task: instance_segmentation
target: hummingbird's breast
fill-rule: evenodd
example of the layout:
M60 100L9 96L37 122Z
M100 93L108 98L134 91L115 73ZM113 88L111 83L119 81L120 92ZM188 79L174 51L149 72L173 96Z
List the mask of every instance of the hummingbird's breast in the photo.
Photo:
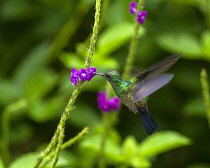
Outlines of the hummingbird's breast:
M138 111L137 108L132 100L133 91L133 87L134 87L130 82L123 80L118 80L114 82L110 82L115 92L120 99L122 103L128 107L130 111L134 112L135 113L139 112Z
M123 92L119 95L118 96L123 104L126 105L129 109L131 111L135 113L139 112L137 111L137 107L135 105L132 100L132 91L131 93L128 91L124 91L126 92Z

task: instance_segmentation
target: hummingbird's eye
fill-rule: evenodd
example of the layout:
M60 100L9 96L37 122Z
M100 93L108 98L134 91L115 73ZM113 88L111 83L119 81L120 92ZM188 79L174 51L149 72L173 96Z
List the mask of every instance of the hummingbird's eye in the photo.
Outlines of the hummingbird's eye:
M106 77L110 78L109 77L111 76L107 74Z

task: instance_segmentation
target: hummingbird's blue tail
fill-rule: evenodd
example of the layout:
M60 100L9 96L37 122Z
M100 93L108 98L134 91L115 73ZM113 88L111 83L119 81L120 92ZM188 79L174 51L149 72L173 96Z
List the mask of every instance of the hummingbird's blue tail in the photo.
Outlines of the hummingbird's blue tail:
M139 111L142 122L143 125L146 131L149 135L153 134L155 131L156 130L158 129L158 125L156 123L153 119L151 115L148 110L144 109L145 108L141 108L137 110Z

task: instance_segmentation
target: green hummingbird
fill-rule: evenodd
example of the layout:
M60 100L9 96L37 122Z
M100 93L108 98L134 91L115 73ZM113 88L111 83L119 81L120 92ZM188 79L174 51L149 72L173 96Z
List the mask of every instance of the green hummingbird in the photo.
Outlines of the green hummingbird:
M139 113L142 121L142 123L146 131L149 135L153 134L158 128L158 126L152 117L148 109L147 103L145 99L143 99L147 96L148 96L166 84L172 79L174 75L172 74L160 74L166 71L180 58L181 54L176 54L169 56L154 64L139 74L128 81L124 80L118 72L114 70L109 71L105 73L95 73L96 75L100 75L104 77L110 83L114 90L116 94L124 105L126 105L129 109L131 111L136 114L137 113Z

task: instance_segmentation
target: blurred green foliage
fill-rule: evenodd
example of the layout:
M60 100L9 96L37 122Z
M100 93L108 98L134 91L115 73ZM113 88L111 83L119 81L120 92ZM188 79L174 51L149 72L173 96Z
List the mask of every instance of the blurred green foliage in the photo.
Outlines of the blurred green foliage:
M86 57L93 22L94 0L80 0L76 1L70 0L57 1L41 0L1 0L0 5L0 106L1 131L0 136L0 168L4 168L3 161L8 163L10 168L20 167L25 168L30 167L37 157L37 153L51 138L62 113L74 88L69 81L71 67L82 68ZM210 153L208 148L210 140L210 136L205 111L200 83L200 68L206 68L207 72L210 72L209 62L210 58L210 0L145 0L145 10L149 11L144 26L140 30L139 34L141 38L138 45L138 50L133 71L134 75L158 60L172 53L182 53L182 57L170 71L176 75L170 84L151 96L148 101L149 108L161 130L149 138L144 131L138 115L132 115L124 105L115 129L110 130L105 150L106 161L109 166L154 167L176 167L199 168L210 167L209 157ZM57 167L94 167L102 134L102 115L98 109L96 101L97 91L105 89L105 80L99 77L94 77L91 81L86 83L75 105L75 109L71 113L66 130L66 140L74 136L85 126L90 126L90 132L72 148L63 150ZM108 3L107 10L102 21L101 28L92 65L97 68L97 72L104 72L114 68L122 73L125 63L129 48L129 44L133 31L133 25L134 17L130 15L128 9L130 1L126 0L115 0ZM9 145L9 149L5 149L5 144ZM191 146L175 149L186 145Z

